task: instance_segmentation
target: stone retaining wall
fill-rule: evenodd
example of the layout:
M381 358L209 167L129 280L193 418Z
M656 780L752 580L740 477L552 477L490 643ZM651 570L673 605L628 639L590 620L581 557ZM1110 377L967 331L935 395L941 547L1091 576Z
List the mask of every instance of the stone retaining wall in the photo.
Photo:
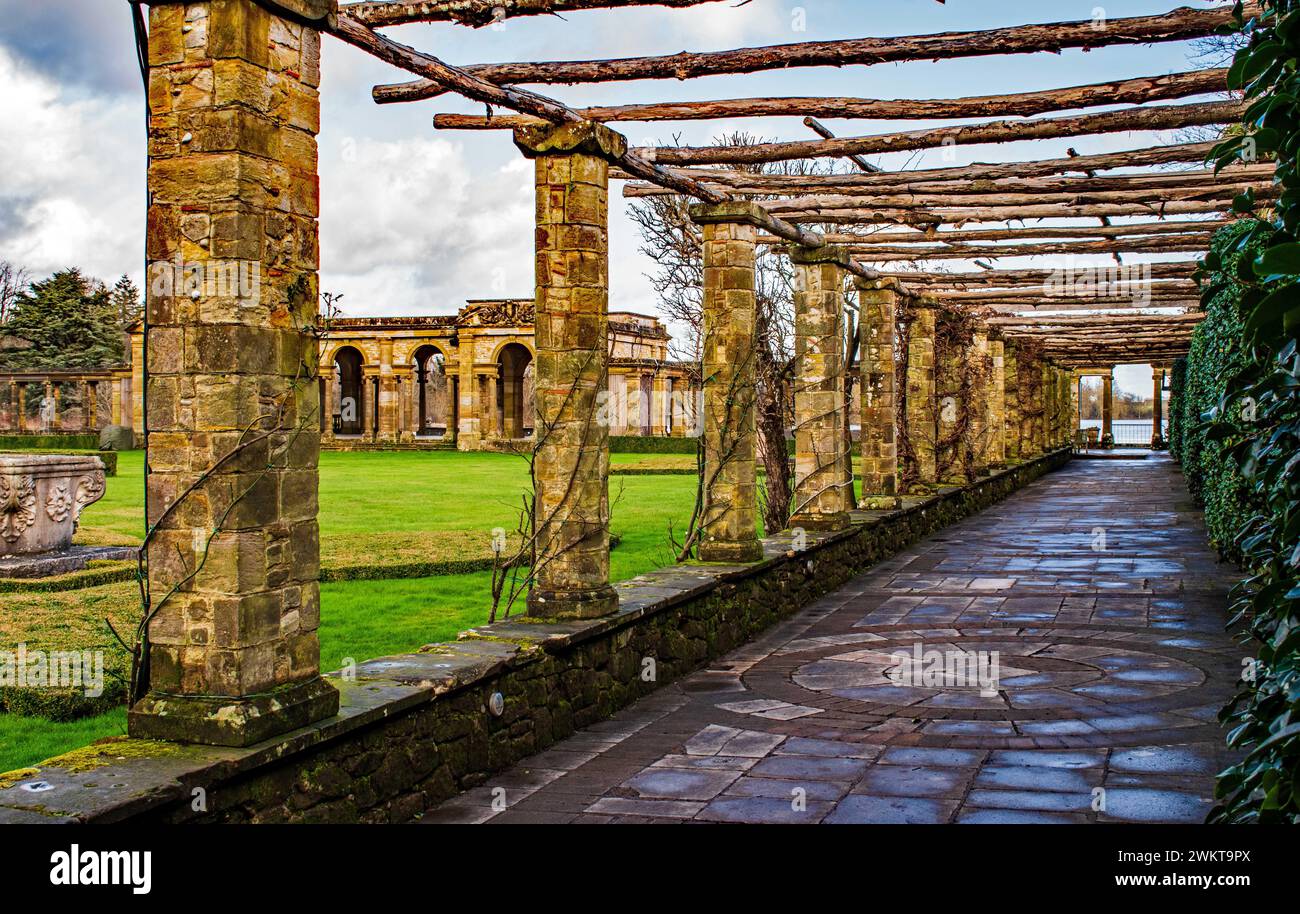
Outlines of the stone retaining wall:
M603 619L547 622L514 619L468 632L456 643L429 645L418 653L366 661L351 675L330 675L343 694L339 715L243 750L130 740L81 749L40 768L0 775L0 821L406 822L461 790L487 783L491 775L739 646L764 629L926 535L993 504L1071 458L1065 449L932 497L911 500L899 511L855 512L851 529L831 534L807 533L807 547L796 552L790 533L763 540L765 559L749 566L697 565L663 569L617 585L621 610ZM499 717L490 710L495 692L505 699Z

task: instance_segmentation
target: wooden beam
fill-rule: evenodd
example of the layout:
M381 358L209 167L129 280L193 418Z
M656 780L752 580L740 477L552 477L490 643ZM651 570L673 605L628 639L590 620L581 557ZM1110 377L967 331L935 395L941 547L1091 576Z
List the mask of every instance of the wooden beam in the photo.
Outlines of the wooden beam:
M989 270L978 272L884 271L880 274L882 278L892 278L912 285L925 286L937 285L943 287L976 286L997 287L1010 284L1035 283L1041 284L1062 269L1062 265L1044 265L1043 267L1024 269ZM1123 273L1140 273L1150 279L1189 279L1199 267L1196 261L1140 263L1121 268ZM1080 264L1070 264L1075 269L1117 270L1104 265Z
M838 185L828 181L812 191L800 186L781 186L769 180L748 185L724 184L703 179L704 183L732 193L758 196L835 195L845 197L887 198L891 195L956 194L970 195L999 193L1014 194L1073 193L1094 193L1107 191L1176 189L1191 186L1239 184L1248 181L1270 183L1275 173L1275 166L1270 163L1225 168L1217 172L1207 169L1167 172L1151 172L1093 177L1051 176L1031 178L1008 178L993 180L940 180L899 183L886 188L864 187L850 180ZM666 192L652 185L632 183L624 185L624 196L632 198L661 195Z
M891 62L946 59L1172 41L1204 37L1234 22L1231 4L1204 10L1183 7L1154 16L1109 19L1102 29L1091 19L975 31L924 35L807 42L713 52L578 61L501 63L465 66L464 71L494 84L576 84L648 79L690 79L705 76L822 66L871 65ZM390 88L394 98L408 101L440 95L446 88L435 80L422 80ZM1254 15L1259 5L1247 3L1246 19Z
M1167 145L1095 155L1020 162L994 163L978 163L970 165L896 172L887 171L871 175L764 175L745 170L669 167L670 171L705 182L731 187L757 187L769 192L780 192L789 188L800 188L808 191L851 186L880 189L922 181L988 181L1002 179L1023 179L1057 174L1084 173L1089 170L1100 171L1122 168L1183 163L1205 164L1216 146L1214 142ZM635 176L613 172L611 178L631 178Z
M468 98L532 114L548 122L558 124L583 122L582 118L559 102L539 94L511 87L504 88L483 81L430 55L424 54L381 35L349 16L340 14L329 30L338 38L397 67L438 80ZM673 175L631 151L616 157L616 161L626 172L708 202L721 202L730 196L704 187L691 178ZM778 221L771 230L782 237L789 227ZM803 230L793 229L795 235L801 234Z
M1213 236L1209 233L1199 235L1189 234L1166 239L1158 237L1154 238L1005 245L956 244L941 246L890 247L846 245L855 256L866 262L904 262L920 260L992 260L1001 258L1054 255L1109 255L1113 253L1198 253L1207 251ZM846 236L826 235L827 240Z
M1183 215L1206 213L1225 214L1231 206L1231 198L1218 199L1144 203L1140 204L1099 204L1080 206L1059 203L1040 206L947 207L930 209L891 208L887 207L853 210L810 211L784 214L785 218L794 223L815 223L841 225L869 225L890 223L921 226L950 224L983 223L1036 219L1137 216Z
M1008 192L958 194L946 193L932 194L926 193L867 196L855 196L824 194L764 201L765 208L774 214L803 213L846 210L860 211L867 207L900 208L915 207L928 209L1020 206L1062 204L1074 206L1113 204L1138 204L1159 205L1167 202L1210 199L1229 200L1248 189L1255 190L1258 199L1268 199L1273 188L1271 182L1237 182L1207 183L1203 180L1197 183L1155 189L1149 188L1097 191L1032 192L1022 193Z
M368 0L368 2L344 3L338 11L372 28L410 23L433 22L453 22L476 28L517 17L555 14L574 11L642 6L686 8L719 0Z
M1020 228L969 230L950 230L926 233L913 229L882 231L866 234L837 233L825 235L827 243L842 245L897 245L907 243L945 243L998 240L1065 239L1084 241L1100 239L1166 237L1172 240L1181 235L1207 235L1233 221L1225 219L1166 221L1109 226L1050 226L1030 225Z
M963 146L1135 131L1154 131L1239 122L1246 108L1242 102L1234 100L1201 103L1130 108L1119 111L1021 121L1006 120L970 125L959 125L902 132L831 140L778 142L748 145L694 147L684 146L639 148L637 152L650 160L666 165L753 164L801 159L863 155L919 150L955 145Z
M1002 95L975 96L953 99L887 99L831 97L786 97L643 103L579 109L581 116L603 122L653 122L789 116L810 119L820 118L898 120L934 120L1023 116L1117 104L1140 104L1226 91L1226 69L1210 69L1156 76L1149 76L1063 88ZM499 130L537 123L529 118L515 115L473 115L449 113L434 115L433 126L439 129ZM376 103L385 104L406 100L390 86L377 86L371 91Z

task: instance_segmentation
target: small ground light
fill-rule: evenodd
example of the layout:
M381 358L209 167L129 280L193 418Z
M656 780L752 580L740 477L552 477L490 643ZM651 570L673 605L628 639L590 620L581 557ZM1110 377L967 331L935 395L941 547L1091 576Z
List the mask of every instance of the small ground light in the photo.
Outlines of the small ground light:
M493 716L500 717L504 712L504 695L500 692L494 692L490 697L488 703L488 710Z

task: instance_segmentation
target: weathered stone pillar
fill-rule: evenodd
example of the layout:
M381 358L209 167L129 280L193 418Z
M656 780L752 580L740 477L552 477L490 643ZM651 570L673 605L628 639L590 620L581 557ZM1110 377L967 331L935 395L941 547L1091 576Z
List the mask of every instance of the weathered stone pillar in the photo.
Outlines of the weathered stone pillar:
M974 333L971 347L968 351L970 358L976 363L970 403L971 416L966 439L963 444L968 453L968 463L973 473L978 476L986 473L989 467L989 443L992 414L992 404L990 392L992 386L990 344L987 329L980 329Z
M816 530L837 530L849 526L852 503L852 480L846 476L852 462L845 459L847 446L845 402L845 329L843 301L849 255L846 249L830 246L815 248L792 246L787 250L794 265L795 369L794 383L796 456L795 479L790 526Z
M931 486L938 481L936 457L937 407L935 396L935 335L938 304L933 298L923 297L911 302L910 307L912 318L908 333L907 396L906 408L907 434L914 474L918 483Z
M1165 370L1163 366L1153 366L1153 427L1151 448L1160 449L1165 446L1163 432L1163 393Z
M319 32L247 0L213 0L151 7L149 35L150 160L147 253L150 262L147 400L149 432L147 521L157 529L149 542L148 692L129 712L130 735L245 746L337 713L338 693L319 676L317 474L319 432L317 378L302 368L318 364L317 340L303 329L315 323L318 305L316 140L318 126ZM242 277L239 290L186 289L178 276L170 290L154 280L178 260L229 276L231 264ZM321 0L278 0L283 5L313 18L326 10Z
M112 425L119 426L122 424L122 407L123 387L121 379L115 377L111 383L110 422Z
M759 205L744 201L691 207L691 217L702 227L704 276L703 301L703 360L704 498L699 555L703 561L748 562L762 558L762 548L756 533L757 497L755 446L756 409L755 356L757 346L755 272L757 228L764 223Z
M1113 367L1102 378L1102 437L1112 436L1113 443Z
M661 374L656 373L653 378L653 395L651 411L652 419L652 434L656 436L664 436L666 432L668 407L667 378Z
M962 484L965 480L962 458L963 443L959 438L962 407L961 401L962 369L967 354L963 347L953 344L953 333L947 332L941 336L937 333L938 325L947 323L948 319L943 313L938 313L936 323L936 340L934 350L935 375L936 433L935 448L936 470L939 481L948 484Z
M1005 412L1004 437L1004 452L1007 463L1017 462L1022 459L1020 442L1021 435L1022 410L1019 383L1019 348L1014 341L1005 341L1004 346L1004 406Z
M1005 343L1000 331L992 329L988 339L990 372L988 390L987 432L985 438L986 447L984 461L990 470L1001 470L1006 464L1006 439L1005 434L1006 410Z
M323 422L323 441L334 441L334 427L333 420L335 413L335 385L336 381L334 367L330 365L321 367L322 390L321 411Z
M535 164L536 196L536 450L538 565L528 604L531 615L597 617L617 610L618 597L609 583L608 425L598 421L599 394L607 389L608 279L608 157L627 146L624 137L600 125L589 123L577 126L522 128L515 131L515 143Z
M855 279L859 301L860 356L859 360L861 425L860 437L862 490L862 505L868 505L879 499L896 499L900 493L897 443L896 359L895 352L897 293L874 282Z
M92 392L94 388L93 383L83 379L80 383L81 413L81 421L80 430L84 432L95 428L95 407Z
M24 383L20 383L17 388L15 404L15 430L20 433L25 431L26 423L26 391L27 385Z
M1080 376L1077 371L1072 370L1068 373L1070 412L1069 425L1071 442L1076 444L1079 440L1079 432L1082 426L1080 414Z

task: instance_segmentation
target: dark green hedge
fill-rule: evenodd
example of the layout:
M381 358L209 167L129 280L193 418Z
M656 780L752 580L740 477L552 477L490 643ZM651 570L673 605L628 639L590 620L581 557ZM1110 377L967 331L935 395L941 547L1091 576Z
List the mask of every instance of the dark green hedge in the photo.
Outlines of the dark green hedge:
M1204 302L1206 317L1194 333L1178 397L1180 443L1178 454L1190 492L1205 509L1205 519L1212 543L1226 557L1238 561L1241 555L1237 540L1242 527L1254 510L1251 496L1237 463L1218 435L1210 436L1209 414L1223 405L1221 420L1242 431L1249 425L1250 404L1226 401L1230 380L1253 362L1253 351L1245 342L1241 302L1248 287L1237 278L1241 259L1257 257L1262 245L1250 241L1239 251L1236 246L1258 224L1245 219L1219 230L1210 245L1217 267L1210 272L1203 286L1214 291Z
M1169 415L1169 449L1172 457L1181 463L1183 447L1185 422L1182 415L1183 399L1185 395L1187 368L1187 358L1180 358L1174 362L1171 373Z
M1203 266L1211 279L1201 298L1209 306L1232 284L1245 286L1237 301L1241 330L1239 370L1221 382L1226 393L1213 412L1206 439L1236 465L1253 510L1244 514L1236 544L1246 576L1232 591L1233 626L1249 633L1256 656L1243 670L1237 694L1219 716L1229 727L1228 744L1244 753L1243 759L1219 775L1211 822L1300 824L1300 377L1300 69L1300 0L1263 0L1247 19L1243 2L1234 3L1235 27L1245 39L1227 74L1227 89L1241 91L1247 106L1239 126L1230 129L1211 155L1216 167L1265 159L1275 163L1276 198L1263 207L1249 189L1233 201L1237 213L1262 212L1266 221L1254 221L1235 247L1211 250ZM1202 486L1208 500L1224 496L1208 482ZM1259 255L1229 257L1247 249Z
M655 436L609 436L609 448L611 453L683 454L693 454L697 453L698 439Z
M17 450L21 451L46 450L66 453L70 451L83 450L98 451L100 437L96 434L42 434L0 435L0 450Z

